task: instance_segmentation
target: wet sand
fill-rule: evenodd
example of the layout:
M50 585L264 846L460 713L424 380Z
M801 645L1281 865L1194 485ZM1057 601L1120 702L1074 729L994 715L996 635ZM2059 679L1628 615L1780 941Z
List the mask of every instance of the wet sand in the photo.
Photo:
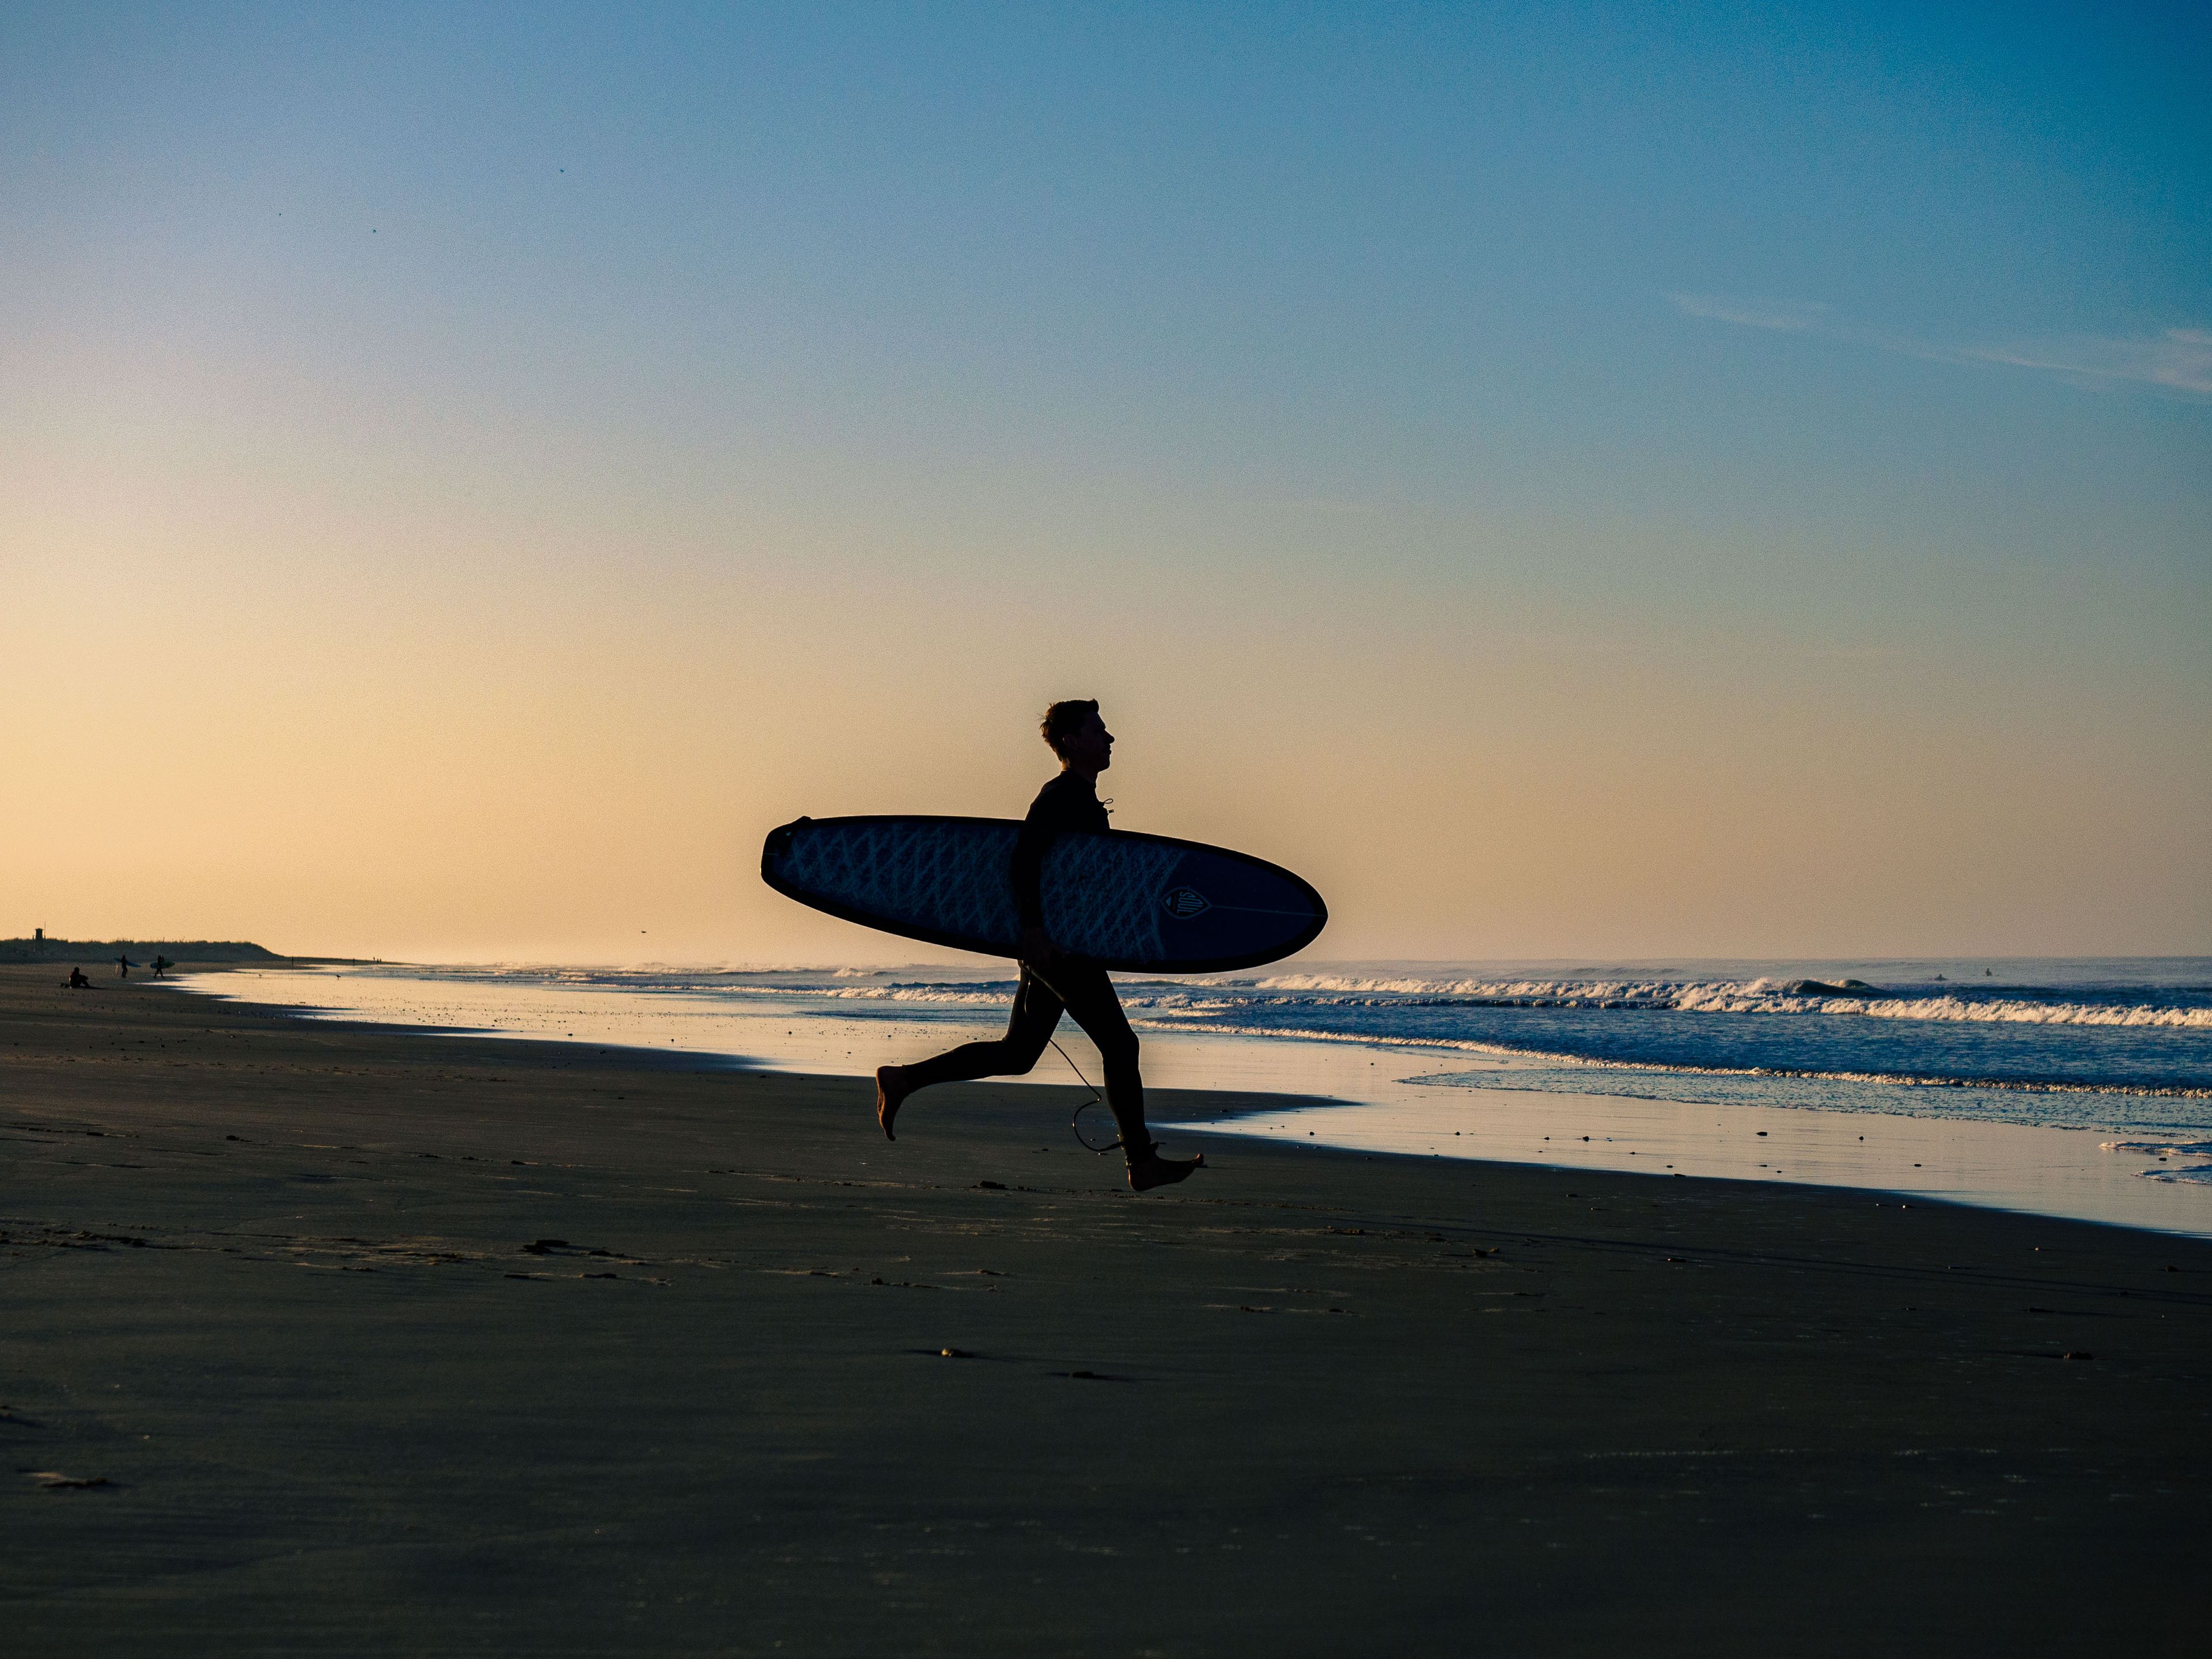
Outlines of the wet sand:
M0 969L1 1615L21 1652L1305 1654L1479 1650L1515 1654L2198 1650L2212 1384L2212 1243L1860 1193L1322 1152L1224 1136L1186 1188L1139 1200L1066 1135L1073 1091L965 1086L915 1098L888 1146L855 1080L740 1073L566 1044L478 1043L297 1019L113 980L72 994L42 969Z

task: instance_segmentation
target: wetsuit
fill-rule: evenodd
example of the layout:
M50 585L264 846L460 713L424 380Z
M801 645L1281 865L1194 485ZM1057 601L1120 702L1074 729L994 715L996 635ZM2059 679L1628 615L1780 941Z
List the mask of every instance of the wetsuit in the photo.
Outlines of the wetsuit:
M1012 856L1011 872L1022 925L1026 928L1043 925L1039 885L1042 860L1054 839L1063 831L1106 832L1110 827L1109 811L1096 796L1094 782L1076 773L1063 772L1044 784L1026 815Z
M1147 1147L1137 1043L1107 970L1089 961L1062 956L1041 969L1024 961L1006 1034L998 1041L969 1043L905 1070L911 1087L1030 1072L1048 1045L1064 1011L1071 1014L1101 1051L1108 1103L1121 1129L1125 1148ZM1045 784L1028 811L1013 854L1011 873L1024 927L1042 926L1039 881L1042 861L1054 840L1063 831L1105 831L1110 828L1107 809L1097 799L1092 780L1065 771Z

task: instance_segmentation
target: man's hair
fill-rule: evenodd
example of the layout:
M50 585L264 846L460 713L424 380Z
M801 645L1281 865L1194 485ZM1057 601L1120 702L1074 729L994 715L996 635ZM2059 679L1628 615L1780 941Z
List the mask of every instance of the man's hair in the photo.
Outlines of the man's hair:
M1040 728L1043 738L1056 754L1064 755L1063 744L1090 718L1097 714L1099 706L1095 699L1072 699L1053 702L1045 712Z

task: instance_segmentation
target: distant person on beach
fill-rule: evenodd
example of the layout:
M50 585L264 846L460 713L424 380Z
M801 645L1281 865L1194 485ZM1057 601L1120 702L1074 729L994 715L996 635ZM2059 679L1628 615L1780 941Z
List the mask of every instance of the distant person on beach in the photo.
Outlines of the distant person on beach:
M134 965L125 955L118 957L118 979L127 979L131 968Z
M1162 1158L1146 1126L1138 1045L1107 971L1094 963L1059 951L1044 926L1039 886L1042 861L1054 840L1063 831L1107 831L1109 813L1096 794L1097 777L1110 765L1113 742L1093 700L1068 700L1053 703L1042 720L1041 734L1061 761L1061 772L1045 784L1028 811L1012 856L1012 874L1023 931L1020 975L1006 1035L998 1041L968 1043L912 1066L885 1066L877 1070L878 1120L888 1139L895 1139L893 1122L904 1100L917 1090L942 1083L1029 1073L1048 1044L1063 1012L1071 1013L1099 1048L1103 1062L1107 1103L1116 1121L1131 1187L1139 1192L1184 1180L1203 1164L1202 1156L1183 1160Z
M158 979L162 978L167 969L174 964L164 955L157 954L152 964L152 977Z
M82 971L81 967L72 966L67 983L67 988L79 989L91 988L92 981Z

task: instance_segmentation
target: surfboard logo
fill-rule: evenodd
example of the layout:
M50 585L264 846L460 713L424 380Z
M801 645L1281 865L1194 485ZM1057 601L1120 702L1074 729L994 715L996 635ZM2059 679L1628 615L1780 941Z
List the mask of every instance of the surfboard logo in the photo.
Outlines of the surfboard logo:
M1186 920L1200 915L1211 908L1210 902L1196 890L1188 887L1178 887L1163 895L1162 904L1168 914L1180 920Z

